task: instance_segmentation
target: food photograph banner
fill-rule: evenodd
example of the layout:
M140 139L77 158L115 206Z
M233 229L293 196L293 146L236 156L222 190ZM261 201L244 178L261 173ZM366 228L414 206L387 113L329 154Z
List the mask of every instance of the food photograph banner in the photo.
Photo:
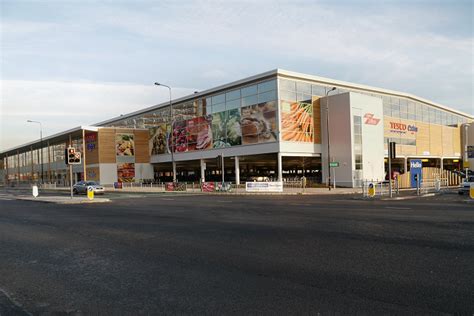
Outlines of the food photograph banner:
M277 103L273 101L255 105L243 107L241 110L241 122L242 144L252 144L269 142L273 142L277 140Z
M282 141L307 142L314 142L314 134L313 105L310 103L281 101L281 113L282 135Z
M119 163L121 164L117 164L117 170L118 182L134 182L135 180L135 164L133 163Z
M275 142L277 139L278 124L277 123L277 101L268 102L211 114L191 119L176 121L173 124L172 140L170 136L170 126L166 124L162 124L150 129L149 149L151 155L156 155L170 153L174 143L174 152L185 152L215 148L223 148L245 144L253 144L271 142Z
M149 138L150 155L156 155L161 154L170 153L170 149L168 145L169 141L170 130L170 126L164 122L156 127L150 129L150 140Z
M116 134L116 155L119 156L134 156L134 135L132 134Z

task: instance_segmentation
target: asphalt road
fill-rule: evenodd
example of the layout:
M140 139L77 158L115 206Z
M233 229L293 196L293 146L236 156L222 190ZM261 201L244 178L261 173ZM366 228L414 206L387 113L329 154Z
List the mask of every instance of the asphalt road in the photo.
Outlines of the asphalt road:
M3 199L0 204L0 315L48 315L113 314L117 315L180 314L351 314L473 314L474 307L474 205L457 202L456 196L404 201L367 201L353 200L347 196L276 196L128 195L112 195L113 202L105 204L61 205Z

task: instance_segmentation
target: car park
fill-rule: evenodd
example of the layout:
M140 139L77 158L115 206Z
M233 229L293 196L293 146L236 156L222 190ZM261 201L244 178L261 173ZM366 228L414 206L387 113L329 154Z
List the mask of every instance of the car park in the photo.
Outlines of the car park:
M73 186L73 193L76 194L87 194L88 188L91 187L95 195L96 194L104 194L105 190L103 186L99 183L94 181L80 181Z

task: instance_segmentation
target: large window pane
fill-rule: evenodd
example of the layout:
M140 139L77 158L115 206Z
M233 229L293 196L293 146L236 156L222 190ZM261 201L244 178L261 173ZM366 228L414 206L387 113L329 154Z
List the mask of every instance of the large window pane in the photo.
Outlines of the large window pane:
M296 83L293 81L284 79L280 79L280 87L279 85L280 90L292 91L296 91Z
M298 93L311 94L311 84L304 82L300 82L299 80L296 84L296 89Z
M244 97L257 94L257 85L251 85L253 86L248 86L241 89L241 96Z
M264 82L258 84L258 93L260 93L272 90L276 90L276 80L272 80Z
M266 102L271 101L273 101L277 99L276 90L272 90L274 91L271 91L259 94L258 97L258 103Z
M321 96L325 96L325 87L323 86L316 85L312 85L312 95Z
M213 96L212 97L212 103L213 105L218 103L222 103L225 102L225 94L221 94Z
M226 101L235 100L240 98L240 90L232 90L234 91L230 91L226 93Z
M226 108L227 110L240 108L241 100L239 99L235 100L227 101L226 104Z
M241 99L242 101L241 105L242 107L256 104L258 103L257 99L257 95L251 95L253 96L244 97Z
M283 90L281 91L280 92L280 96L281 100L292 101L296 101L296 92L292 92Z

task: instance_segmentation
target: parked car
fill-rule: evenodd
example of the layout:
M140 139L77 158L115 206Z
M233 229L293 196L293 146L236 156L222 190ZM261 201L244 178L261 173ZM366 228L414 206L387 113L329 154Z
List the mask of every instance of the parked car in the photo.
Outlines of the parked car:
M92 187L93 188L94 194L104 194L105 190L103 186L101 186L98 182L92 181L80 181L73 186L73 193L76 194L87 194L88 187Z
M474 176L470 176L466 179L464 179L463 183L462 183L460 188L459 188L458 192L460 195L465 194L463 193L469 194L470 186L473 182L474 184Z

